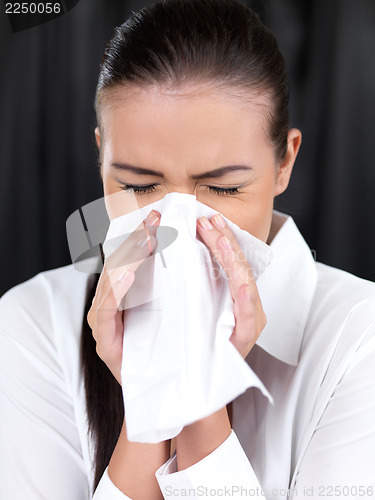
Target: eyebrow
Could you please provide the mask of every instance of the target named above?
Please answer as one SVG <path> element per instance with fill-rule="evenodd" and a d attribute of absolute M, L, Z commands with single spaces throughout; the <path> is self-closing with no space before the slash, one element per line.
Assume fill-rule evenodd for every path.
<path fill-rule="evenodd" d="M 217 178 L 222 176 L 229 172 L 243 170 L 252 170 L 252 166 L 242 165 L 229 165 L 199 174 L 190 176 L 190 178 L 194 180 L 208 178 Z M 149 175 L 156 176 L 164 178 L 164 173 L 145 168 L 132 165 L 125 163 L 114 162 L 110 165 L 118 170 L 133 172 L 133 173 L 141 175 Z"/>

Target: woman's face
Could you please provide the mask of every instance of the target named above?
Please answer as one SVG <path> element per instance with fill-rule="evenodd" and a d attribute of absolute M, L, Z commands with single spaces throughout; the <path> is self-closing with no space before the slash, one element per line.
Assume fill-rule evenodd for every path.
<path fill-rule="evenodd" d="M 133 185 L 137 204 L 141 207 L 163 198 L 167 193 L 177 192 L 195 195 L 198 201 L 215 209 L 240 227 L 263 241 L 267 241 L 270 230 L 274 197 L 286 189 L 295 158 L 300 144 L 301 133 L 293 128 L 288 135 L 288 152 L 282 164 L 276 164 L 273 147 L 267 140 L 265 130 L 267 125 L 262 112 L 263 106 L 245 104 L 219 93 L 203 88 L 191 95 L 164 92 L 159 89 L 153 89 L 132 91 L 124 87 L 115 91 L 110 102 L 102 110 L 102 128 L 104 132 L 101 169 L 105 197 L 122 192 Z M 105 201 L 111 219 L 121 214 L 111 204 Z M 101 138 L 96 128 L 96 138 L 99 146 Z"/>

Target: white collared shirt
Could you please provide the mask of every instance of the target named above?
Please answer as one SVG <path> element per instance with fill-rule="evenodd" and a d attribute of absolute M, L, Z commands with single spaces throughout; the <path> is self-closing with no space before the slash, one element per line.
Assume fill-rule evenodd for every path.
<path fill-rule="evenodd" d="M 271 243 L 274 254 L 273 261 L 256 283 L 267 318 L 267 325 L 246 360 L 273 397 L 274 405 L 256 388 L 250 388 L 233 402 L 233 429 L 231 435 L 216 450 L 199 462 L 184 470 L 176 472 L 176 454 L 172 456 L 155 474 L 165 498 L 256 498 L 297 500 L 301 498 L 375 498 L 375 284 L 334 268 L 316 262 L 291 217 L 275 212 L 273 223 L 281 226 Z M 93 481 L 93 446 L 87 435 L 87 418 L 79 349 L 87 276 L 70 266 L 42 273 L 9 291 L 0 301 L 0 500 L 84 500 L 125 500 L 129 498 L 112 483 L 106 470 L 94 495 L 91 489 Z"/>

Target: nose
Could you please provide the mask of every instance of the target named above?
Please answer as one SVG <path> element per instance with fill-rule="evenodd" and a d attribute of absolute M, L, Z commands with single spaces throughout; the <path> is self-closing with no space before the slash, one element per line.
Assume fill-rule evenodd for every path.
<path fill-rule="evenodd" d="M 195 195 L 196 197 L 196 187 L 194 186 L 184 186 L 178 185 L 180 186 L 169 186 L 168 189 L 168 193 L 172 193 L 173 192 L 177 193 Z"/>

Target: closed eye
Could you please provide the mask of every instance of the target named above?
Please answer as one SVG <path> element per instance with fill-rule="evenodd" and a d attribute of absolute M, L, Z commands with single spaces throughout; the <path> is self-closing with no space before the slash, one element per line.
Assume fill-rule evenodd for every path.
<path fill-rule="evenodd" d="M 226 195 L 235 194 L 239 193 L 238 187 L 232 188 L 221 188 L 213 186 L 206 186 L 208 189 L 220 195 L 221 194 Z"/>
<path fill-rule="evenodd" d="M 134 185 L 124 184 L 120 186 L 121 189 L 125 191 L 132 191 L 137 194 L 153 192 L 156 188 L 157 184 L 143 185 L 144 186 Z"/>
<path fill-rule="evenodd" d="M 159 184 L 140 185 L 136 185 L 124 184 L 119 187 L 123 190 L 135 192 L 133 193 L 138 194 L 145 194 L 153 192 Z M 215 193 L 218 195 L 231 195 L 240 193 L 238 187 L 230 188 L 223 188 L 215 186 L 204 186 L 210 191 Z"/>

